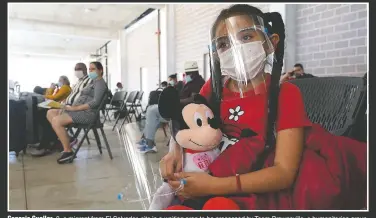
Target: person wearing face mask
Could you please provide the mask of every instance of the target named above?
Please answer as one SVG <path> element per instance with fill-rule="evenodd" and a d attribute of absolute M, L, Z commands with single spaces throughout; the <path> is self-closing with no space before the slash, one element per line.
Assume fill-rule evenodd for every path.
<path fill-rule="evenodd" d="M 198 66 L 196 61 L 187 61 L 184 66 L 185 72 L 185 83 L 181 91 L 180 92 L 180 98 L 182 99 L 186 99 L 191 97 L 195 94 L 198 94 L 202 86 L 204 85 L 205 81 L 199 73 L 199 71 Z"/>
<path fill-rule="evenodd" d="M 70 105 L 72 105 L 76 99 L 78 99 L 81 94 L 81 92 L 89 83 L 90 85 L 91 79 L 88 77 L 87 72 L 87 68 L 85 64 L 83 63 L 78 63 L 75 65 L 74 72 L 75 76 L 78 78 L 78 82 L 73 86 L 73 89 L 71 93 L 67 98 L 65 102 L 65 104 Z"/>
<path fill-rule="evenodd" d="M 178 91 L 180 93 L 184 85 L 182 81 L 178 81 L 177 79 L 177 75 L 176 73 L 174 74 L 169 75 L 168 79 L 167 80 L 168 84 L 171 86 L 175 87 Z"/>
<path fill-rule="evenodd" d="M 65 126 L 73 123 L 78 124 L 89 124 L 93 122 L 97 117 L 95 111 L 99 107 L 104 96 L 108 92 L 108 88 L 103 78 L 103 65 L 99 62 L 91 62 L 89 69 L 89 77 L 92 81 L 88 86 L 81 91 L 81 95 L 76 99 L 72 105 L 66 105 L 63 110 L 59 109 L 52 109 L 47 112 L 47 118 L 53 128 L 61 143 L 63 147 L 63 151 L 60 158 L 57 161 L 59 164 L 66 163 L 73 157 L 74 153 L 71 147 L 70 142 Z"/>
<path fill-rule="evenodd" d="M 154 140 L 156 132 L 160 125 L 160 123 L 165 123 L 169 122 L 162 118 L 159 112 L 158 108 L 158 104 L 148 106 L 146 113 L 145 127 L 141 139 L 137 142 L 137 146 L 141 154 L 142 153 L 157 152 L 157 149 Z M 198 93 L 205 82 L 201 76 L 199 75 L 198 70 L 197 62 L 193 61 L 187 61 L 184 66 L 186 74 L 190 75 L 191 80 L 185 84 L 180 92 L 180 98 L 182 102 L 186 101 L 190 101 L 191 97 Z M 175 74 L 169 76 L 169 83 L 172 87 L 173 84 L 179 87 L 176 83 L 177 79 Z"/>
<path fill-rule="evenodd" d="M 30 154 L 35 157 L 41 157 L 52 153 L 53 151 L 62 149 L 61 143 L 59 141 L 51 125 L 48 121 L 46 117 L 47 113 L 47 110 L 42 110 L 42 109 L 38 111 L 39 129 L 41 130 L 40 143 L 30 149 Z M 91 79 L 87 76 L 87 66 L 83 63 L 76 63 L 74 70 L 74 75 L 78 78 L 78 82 L 74 85 L 70 94 L 62 103 L 68 105 L 72 105 L 76 99 L 78 99 L 81 94 L 81 91 L 91 83 Z M 77 139 L 71 137 L 70 141 L 72 147 L 77 143 Z"/>
<path fill-rule="evenodd" d="M 170 151 L 160 162 L 161 175 L 183 200 L 180 205 L 170 206 L 167 210 L 190 210 L 194 209 L 221 210 L 344 210 L 348 209 L 361 210 L 367 205 L 367 144 L 342 136 L 333 135 L 318 124 L 311 123 L 306 113 L 302 94 L 297 86 L 289 82 L 279 83 L 283 65 L 285 42 L 285 26 L 281 15 L 276 12 L 265 13 L 251 5 L 237 4 L 221 11 L 211 29 L 210 36 L 211 76 L 199 93 L 207 98 L 213 108 L 213 112 L 221 117 L 221 129 L 225 135 L 219 147 L 223 153 L 208 166 L 209 173 L 181 172 L 183 161 L 180 146 L 171 137 Z M 230 207 L 229 199 L 240 207 Z M 204 116 L 198 119 L 209 119 Z"/>
<path fill-rule="evenodd" d="M 59 102 L 61 102 L 65 100 L 70 94 L 72 89 L 71 90 L 69 79 L 65 76 L 61 76 L 57 84 L 52 83 L 50 87 L 46 90 L 45 97 L 47 99 L 53 100 Z"/>

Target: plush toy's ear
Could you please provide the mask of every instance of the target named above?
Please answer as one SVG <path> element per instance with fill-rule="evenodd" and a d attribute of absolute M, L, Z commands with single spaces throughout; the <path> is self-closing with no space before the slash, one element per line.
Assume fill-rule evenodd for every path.
<path fill-rule="evenodd" d="M 203 104 L 208 105 L 208 103 L 206 99 L 206 98 L 199 94 L 195 94 L 197 95 L 194 95 L 194 103 L 199 104 Z"/>
<path fill-rule="evenodd" d="M 166 87 L 162 92 L 159 97 L 158 106 L 159 112 L 161 116 L 165 119 L 177 119 L 181 113 L 180 100 L 178 91 L 173 87 Z"/>

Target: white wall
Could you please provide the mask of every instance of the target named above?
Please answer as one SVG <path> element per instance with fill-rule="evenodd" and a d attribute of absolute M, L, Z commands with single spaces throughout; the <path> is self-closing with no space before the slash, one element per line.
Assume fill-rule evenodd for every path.
<path fill-rule="evenodd" d="M 200 74 L 203 75 L 204 63 L 204 54 L 208 52 L 209 39 L 210 29 L 215 19 L 219 14 L 221 10 L 228 7 L 233 4 L 173 4 L 175 19 L 174 21 L 175 25 L 175 51 L 176 71 L 179 73 L 183 73 L 184 69 L 184 61 L 198 61 Z M 262 5 L 254 5 L 266 13 L 269 9 L 269 5 L 264 4 Z"/>
<path fill-rule="evenodd" d="M 8 58 L 8 79 L 11 80 L 18 81 L 21 86 L 21 91 L 25 91 L 32 92 L 35 86 L 49 87 L 51 83 L 57 83 L 60 76 L 64 75 L 68 77 L 72 86 L 77 80 L 74 74 L 74 70 L 75 64 L 80 60 L 71 59 L 36 56 L 14 55 L 10 55 Z"/>
<path fill-rule="evenodd" d="M 112 40 L 107 46 L 108 63 L 109 87 L 112 91 L 116 88 L 116 84 L 117 82 L 121 82 L 120 60 L 120 41 L 118 40 Z"/>
<path fill-rule="evenodd" d="M 129 29 L 122 33 L 120 45 L 121 49 L 122 60 L 121 61 L 122 73 L 121 77 L 127 91 L 141 90 L 140 71 L 141 68 L 146 68 L 148 73 L 147 90 L 144 90 L 144 103 L 146 106 L 149 92 L 156 89 L 159 85 L 159 62 L 157 30 L 157 11 L 155 11 L 145 17 Z"/>

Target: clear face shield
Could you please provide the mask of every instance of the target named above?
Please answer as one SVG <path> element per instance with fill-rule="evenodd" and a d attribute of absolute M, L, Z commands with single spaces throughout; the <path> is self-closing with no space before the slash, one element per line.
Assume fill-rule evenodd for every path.
<path fill-rule="evenodd" d="M 262 18 L 258 16 L 248 15 L 235 15 L 218 22 L 215 29 L 211 33 L 211 44 L 210 48 L 212 71 L 212 80 L 214 90 L 221 90 L 223 86 L 228 88 L 234 92 L 239 94 L 241 98 L 245 97 L 249 94 L 259 94 L 264 93 L 267 89 L 266 85 L 268 74 L 272 73 L 274 53 L 274 48 L 270 39 L 271 35 L 268 32 Z"/>

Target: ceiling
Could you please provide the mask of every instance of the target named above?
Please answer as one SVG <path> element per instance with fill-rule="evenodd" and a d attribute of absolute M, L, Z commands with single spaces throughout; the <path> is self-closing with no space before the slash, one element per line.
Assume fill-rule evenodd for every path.
<path fill-rule="evenodd" d="M 113 4 L 109 3 L 105 4 L 49 3 L 8 3 L 8 43 L 10 53 L 30 55 L 42 55 L 76 57 L 83 57 L 93 53 L 107 42 L 118 38 L 118 32 L 149 8 L 160 8 L 164 5 L 138 4 Z"/>

